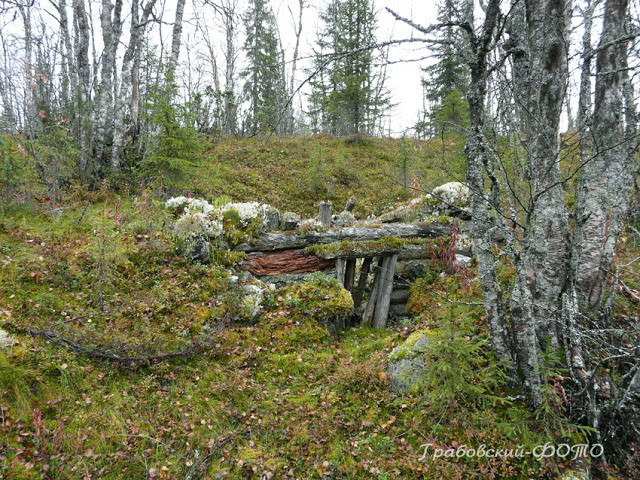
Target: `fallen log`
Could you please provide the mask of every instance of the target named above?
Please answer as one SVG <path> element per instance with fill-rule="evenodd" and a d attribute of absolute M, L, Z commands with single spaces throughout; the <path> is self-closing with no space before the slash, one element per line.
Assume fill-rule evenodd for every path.
<path fill-rule="evenodd" d="M 378 224 L 331 229 L 324 231 L 316 231 L 300 232 L 296 231 L 286 232 L 273 232 L 265 233 L 249 242 L 245 242 L 237 246 L 234 250 L 249 252 L 274 251 L 304 248 L 311 245 L 337 242 L 342 241 L 361 241 L 376 240 L 385 237 L 408 238 L 424 238 L 448 235 L 450 231 L 450 226 L 435 222 Z"/>

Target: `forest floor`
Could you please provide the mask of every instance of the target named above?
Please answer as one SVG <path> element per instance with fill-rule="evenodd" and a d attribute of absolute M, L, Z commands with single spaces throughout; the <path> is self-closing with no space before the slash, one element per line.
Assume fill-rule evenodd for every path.
<path fill-rule="evenodd" d="M 0 325 L 16 342 L 12 347 L 0 348 L 0 478 L 14 479 L 277 478 L 391 479 L 400 478 L 556 478 L 558 463 L 532 458 L 432 458 L 434 448 L 530 448 L 560 434 L 533 413 L 502 384 L 497 384 L 491 397 L 475 403 L 451 396 L 443 408 L 438 396 L 414 393 L 401 397 L 391 396 L 386 370 L 389 353 L 413 332 L 424 329 L 462 339 L 486 338 L 478 287 L 455 275 L 441 277 L 436 269 L 412 289 L 412 319 L 388 329 L 351 328 L 332 337 L 316 318 L 339 307 L 340 294 L 333 284 L 311 277 L 307 283 L 278 290 L 265 299 L 265 312 L 255 321 L 231 322 L 241 300 L 229 277 L 236 274 L 233 255 L 219 254 L 208 266 L 191 262 L 178 255 L 171 234 L 171 222 L 156 191 L 135 187 L 115 193 L 106 187 L 93 193 L 71 188 L 57 211 L 43 201 L 2 207 L 0 219 Z M 356 217 L 378 214 L 413 195 L 403 184 L 405 179 L 425 189 L 462 177 L 462 146 L 443 142 L 368 140 L 358 145 L 325 137 L 307 139 L 229 140 L 212 147 L 194 179 L 194 194 L 210 199 L 224 194 L 236 201 L 261 201 L 308 216 L 315 214 L 318 201 L 328 199 L 341 206 L 351 194 L 359 198 Z M 191 349 L 197 343 L 200 348 L 186 355 L 146 362 L 121 362 L 91 357 L 100 351 L 143 356 Z M 466 379 L 470 384 L 481 383 L 488 360 Z M 61 336 L 85 347 L 90 354 L 75 351 Z M 513 272 L 505 267 L 500 274 L 507 283 Z M 449 303 L 451 292 L 462 305 Z M 427 457 L 423 456 L 425 444 L 431 444 Z"/>

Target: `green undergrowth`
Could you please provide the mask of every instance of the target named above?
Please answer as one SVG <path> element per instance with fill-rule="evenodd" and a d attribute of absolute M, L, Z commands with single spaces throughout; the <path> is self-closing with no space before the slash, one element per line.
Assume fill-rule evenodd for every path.
<path fill-rule="evenodd" d="M 429 141 L 373 138 L 357 143 L 324 135 L 303 138 L 295 137 L 238 139 L 228 138 L 215 142 L 207 152 L 193 184 L 194 192 L 211 197 L 229 195 L 236 201 L 254 200 L 269 203 L 283 211 L 289 210 L 307 217 L 317 214 L 317 203 L 326 199 L 334 203 L 334 210 L 339 211 L 352 195 L 360 200 L 355 209 L 356 217 L 363 218 L 371 214 L 380 214 L 399 201 L 405 201 L 413 196 L 412 184 L 426 191 L 453 179 L 464 179 L 464 168 L 463 140 L 437 138 Z"/>
<path fill-rule="evenodd" d="M 70 197 L 60 213 L 45 207 L 8 207 L 0 221 L 0 324 L 18 343 L 0 352 L 0 478 L 23 479 L 221 478 L 311 478 L 358 479 L 425 478 L 538 478 L 548 467 L 529 458 L 514 460 L 471 458 L 460 460 L 422 458 L 425 442 L 446 449 L 463 444 L 506 448 L 543 439 L 524 403 L 496 401 L 476 409 L 450 395 L 443 410 L 441 397 L 417 394 L 393 398 L 385 371 L 389 352 L 417 329 L 441 329 L 446 321 L 445 297 L 456 277 L 427 276 L 414 304 L 432 316 L 419 314 L 411 327 L 382 330 L 355 328 L 332 332 L 325 325 L 345 320 L 353 305 L 350 296 L 330 277 L 309 275 L 303 283 L 267 292 L 264 312 L 255 322 L 235 323 L 231 320 L 241 301 L 229 275 L 238 275 L 232 258 L 217 251 L 210 265 L 189 262 L 178 255 L 170 233 L 172 224 L 157 200 L 146 194 L 118 197 L 104 191 L 88 202 Z M 57 341 L 26 333 L 25 328 L 51 330 L 83 344 L 130 355 L 144 355 L 189 347 L 194 341 L 208 341 L 206 350 L 191 356 L 126 366 L 97 360 L 70 350 Z M 477 302 L 478 292 L 459 283 L 460 299 Z M 510 393 L 504 386 L 492 386 L 492 395 L 503 400 Z M 477 308 L 470 317 L 480 333 L 483 321 Z M 431 389 L 440 388 L 433 378 Z"/>

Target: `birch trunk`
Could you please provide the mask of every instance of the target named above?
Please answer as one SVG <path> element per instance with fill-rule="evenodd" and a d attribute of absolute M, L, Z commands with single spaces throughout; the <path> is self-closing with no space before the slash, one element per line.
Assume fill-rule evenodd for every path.
<path fill-rule="evenodd" d="M 493 0 L 488 4 L 481 37 L 477 38 L 473 32 L 469 32 L 473 56 L 470 66 L 471 76 L 470 89 L 468 95 L 470 127 L 465 151 L 467 159 L 467 181 L 470 191 L 472 219 L 473 249 L 478 261 L 479 278 L 483 294 L 484 305 L 492 343 L 498 357 L 512 365 L 510 341 L 508 333 L 506 316 L 496 270 L 490 230 L 493 224 L 485 196 L 485 168 L 488 163 L 488 156 L 483 133 L 485 129 L 485 108 L 487 85 L 487 57 L 489 50 L 489 43 L 496 25 L 499 12 L 499 1 Z"/>
<path fill-rule="evenodd" d="M 185 0 L 177 0 L 176 7 L 175 19 L 173 27 L 172 35 L 171 54 L 168 69 L 169 72 L 174 73 L 177 66 L 181 44 L 181 40 L 183 17 L 185 2 Z"/>
<path fill-rule="evenodd" d="M 73 0 L 74 24 L 74 39 L 75 67 L 77 78 L 77 89 L 74 93 L 76 114 L 77 115 L 76 126 L 81 145 L 80 171 L 84 174 L 87 170 L 89 160 L 90 132 L 90 126 L 88 106 L 90 99 L 90 77 L 89 54 L 89 25 L 87 13 L 85 7 L 84 0 Z"/>
<path fill-rule="evenodd" d="M 18 9 L 23 20 L 24 36 L 24 47 L 25 51 L 24 58 L 24 73 L 25 111 L 24 115 L 25 119 L 25 129 L 32 135 L 37 128 L 37 114 L 35 105 L 34 92 L 35 87 L 34 83 L 32 67 L 33 47 L 33 42 L 31 20 L 31 4 L 19 5 Z"/>
<path fill-rule="evenodd" d="M 100 85 L 97 93 L 95 121 L 96 125 L 95 137 L 96 153 L 96 159 L 101 163 L 107 144 L 112 141 L 113 131 L 112 132 L 114 105 L 113 89 L 116 67 L 116 55 L 121 29 L 120 19 L 122 6 L 122 0 L 116 0 L 115 5 L 109 0 L 103 0 L 100 19 L 103 39 L 103 47 Z"/>
<path fill-rule="evenodd" d="M 527 50 L 523 60 L 528 77 L 521 86 L 525 91 L 515 93 L 525 100 L 525 133 L 528 146 L 527 159 L 533 185 L 530 220 L 521 251 L 510 307 L 518 361 L 535 405 L 541 402 L 540 387 L 543 381 L 540 358 L 540 346 L 550 341 L 552 346 L 559 346 L 557 324 L 561 293 L 566 281 L 569 239 L 568 214 L 564 202 L 564 194 L 559 167 L 559 121 L 566 92 L 567 76 L 567 61 L 566 40 L 569 8 L 564 0 L 538 0 L 528 2 L 526 16 L 527 45 L 520 47 Z"/>
<path fill-rule="evenodd" d="M 624 35 L 628 2 L 624 0 L 607 0 L 605 4 L 604 24 L 596 61 L 596 91 L 592 125 L 593 133 L 592 158 L 583 158 L 582 176 L 578 198 L 572 260 L 572 264 L 579 304 L 595 309 L 601 306 L 617 240 L 622 228 L 622 221 L 630 205 L 637 168 L 636 160 L 625 144 L 624 118 L 625 106 L 625 96 L 626 42 L 618 40 Z"/>
<path fill-rule="evenodd" d="M 141 40 L 144 36 L 147 21 L 155 4 L 156 0 L 149 0 L 144 7 L 141 20 L 139 18 L 139 9 L 138 0 L 133 0 L 132 5 L 131 17 L 130 40 L 123 59 L 120 90 L 115 102 L 115 107 L 114 138 L 111 159 L 111 170 L 116 173 L 120 171 L 120 157 L 124 143 L 125 136 L 128 130 L 127 113 L 127 109 L 133 96 L 133 88 L 136 62 L 136 58 L 139 54 Z"/>

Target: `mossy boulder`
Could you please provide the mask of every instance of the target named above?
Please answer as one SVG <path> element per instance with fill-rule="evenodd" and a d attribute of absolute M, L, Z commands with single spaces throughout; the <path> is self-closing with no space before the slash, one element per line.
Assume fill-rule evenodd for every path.
<path fill-rule="evenodd" d="M 464 219 L 469 219 L 470 196 L 468 187 L 459 182 L 449 182 L 437 187 L 430 193 L 414 199 L 407 204 L 401 206 L 381 216 L 378 220 L 384 223 L 397 222 L 415 222 L 420 221 L 437 222 L 443 224 L 450 224 L 453 220 L 452 216 Z"/>
<path fill-rule="evenodd" d="M 413 333 L 400 345 L 390 353 L 387 371 L 390 381 L 390 386 L 393 393 L 397 395 L 401 395 L 409 391 L 415 390 L 419 388 L 421 379 L 426 367 L 426 353 L 429 347 L 430 341 L 428 330 L 421 330 Z"/>
<path fill-rule="evenodd" d="M 285 287 L 277 293 L 284 298 L 284 303 L 294 318 L 297 316 L 306 318 L 310 317 L 326 327 L 330 332 L 334 333 L 345 328 L 353 311 L 353 300 L 350 293 L 334 278 L 320 273 L 316 273 L 305 276 L 305 282 Z"/>

